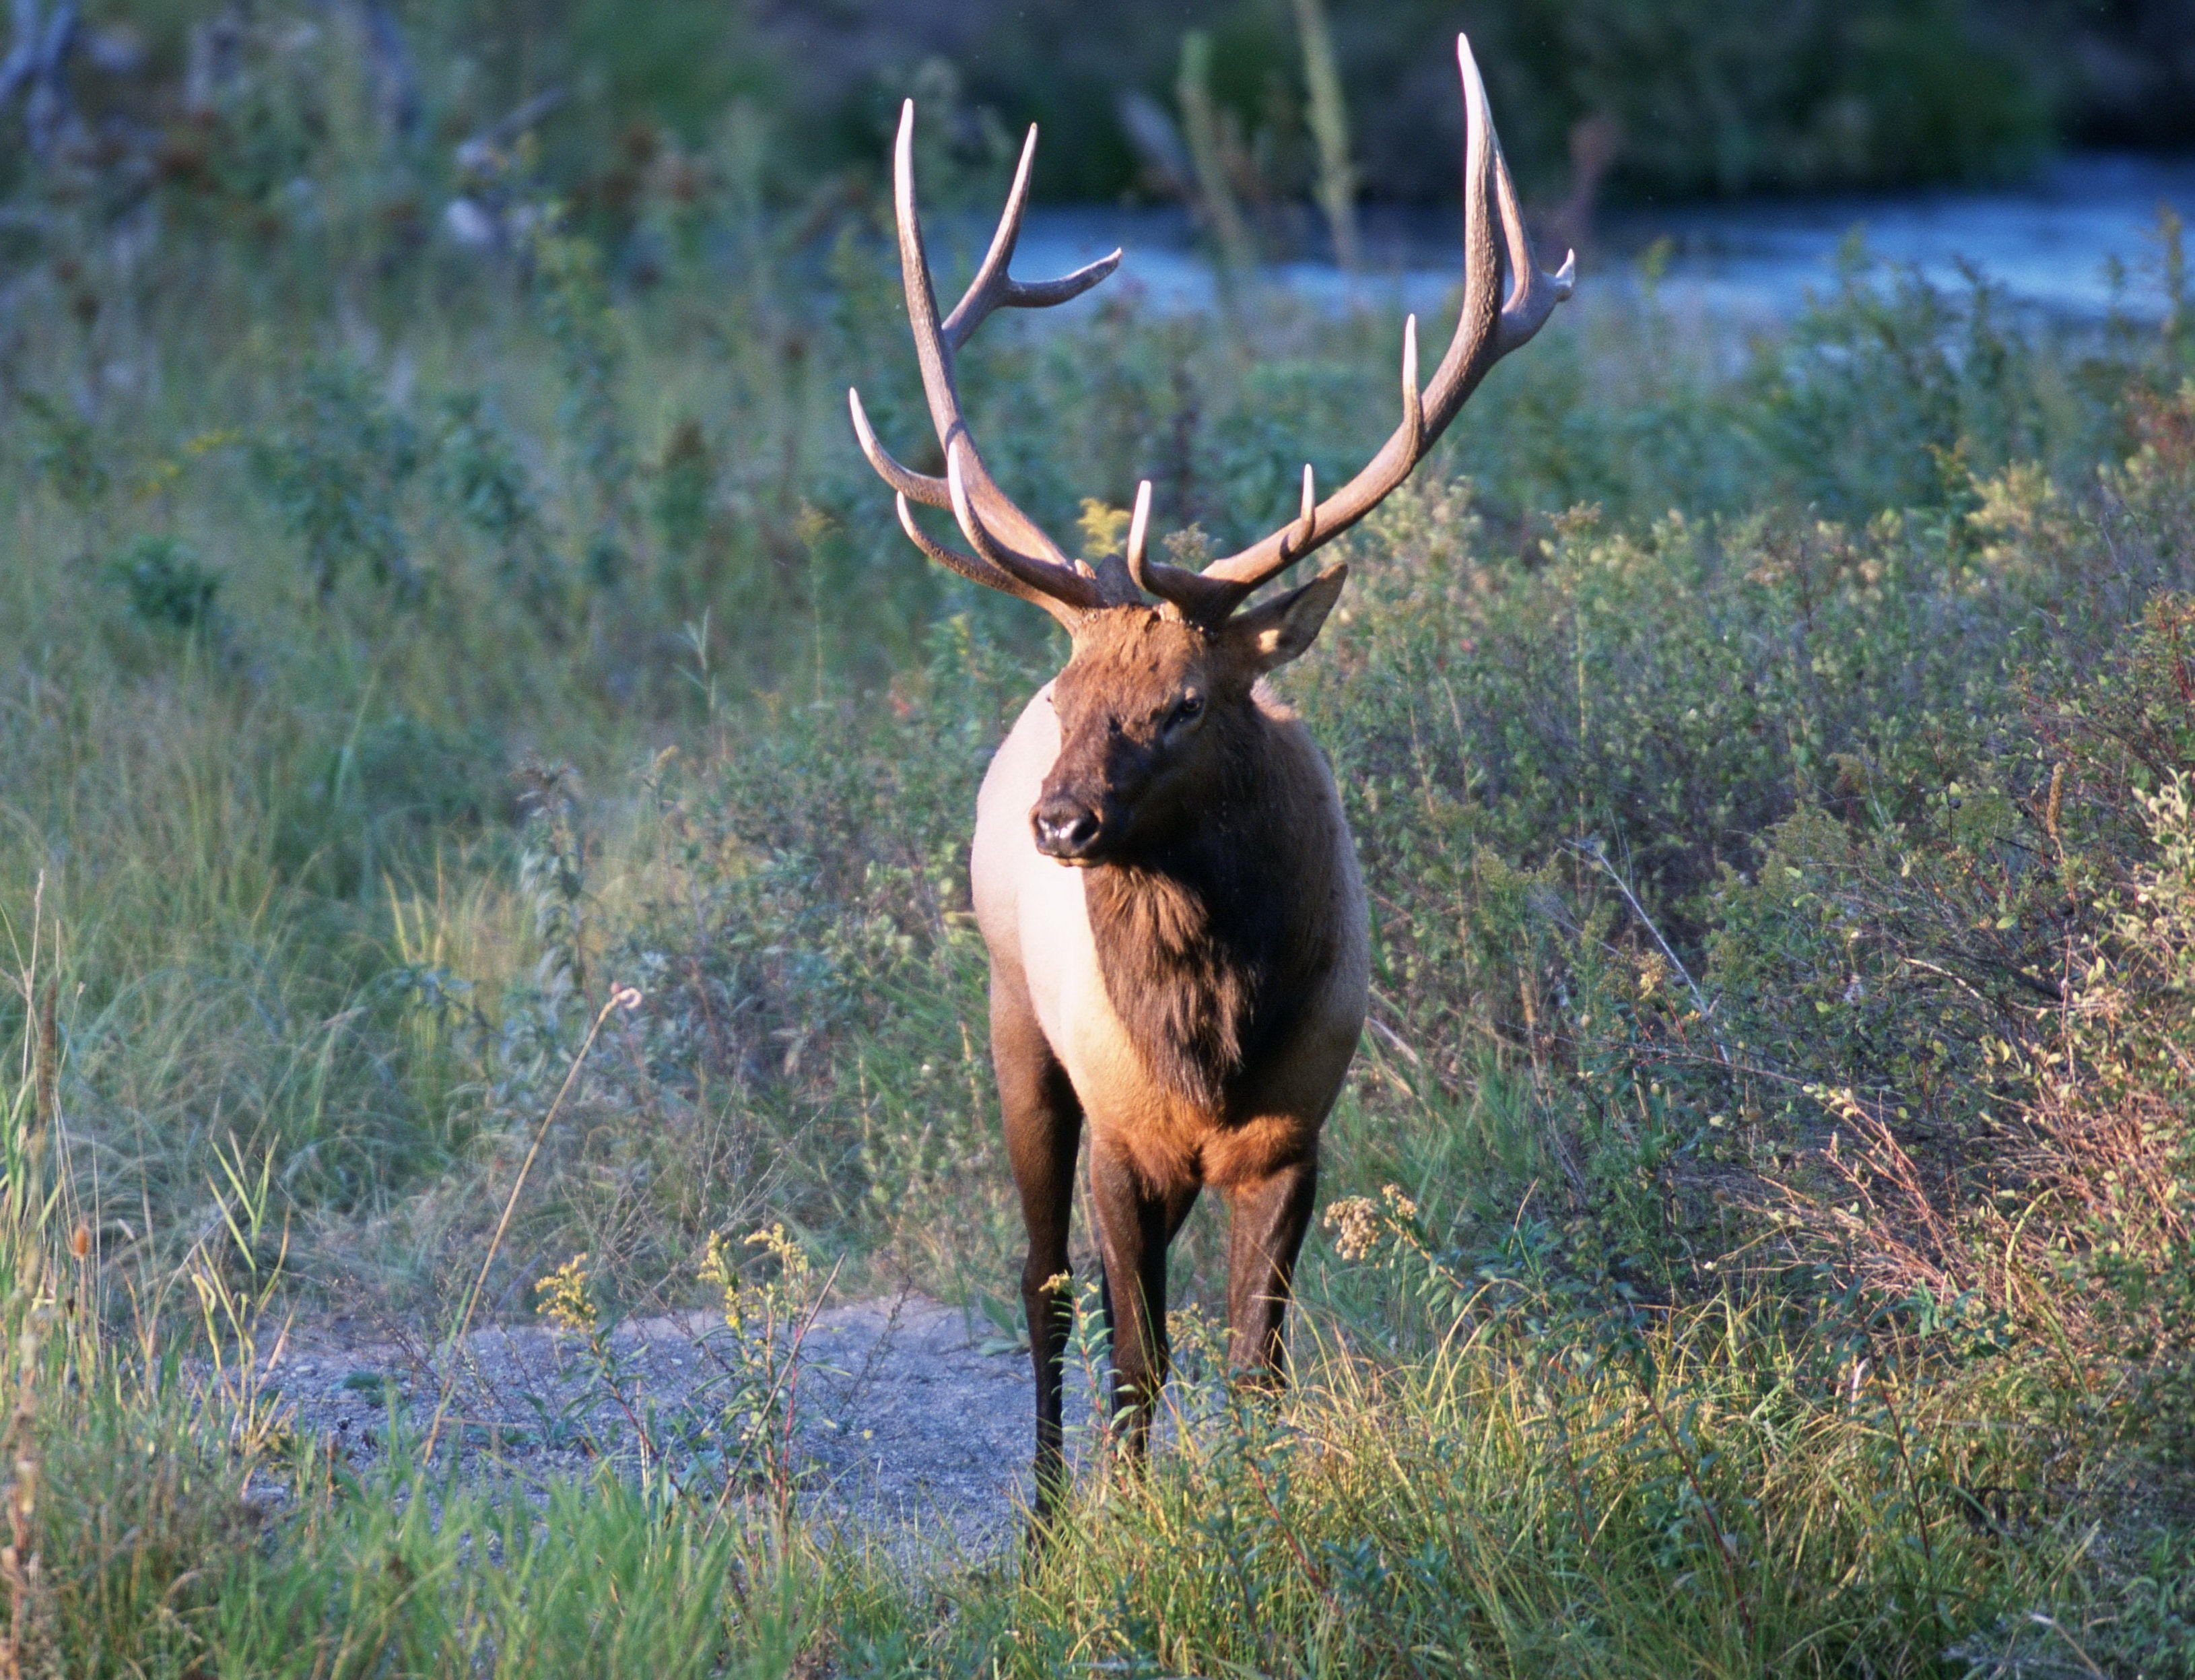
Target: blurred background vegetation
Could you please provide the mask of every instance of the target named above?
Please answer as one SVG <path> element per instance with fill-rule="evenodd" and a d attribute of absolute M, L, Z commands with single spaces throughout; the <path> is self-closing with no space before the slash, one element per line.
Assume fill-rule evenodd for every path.
<path fill-rule="evenodd" d="M 1445 201 L 1460 127 L 1443 43 L 1461 26 L 1477 43 L 1510 152 L 1529 193 L 1554 194 L 1567 179 L 1579 125 L 1596 122 L 1617 136 L 1610 189 L 1627 201 L 2001 178 L 2065 146 L 2173 147 L 2195 142 L 2195 20 L 2173 0 L 1543 0 L 1462 9 L 1430 0 L 1333 5 L 1328 35 L 1351 110 L 1361 182 L 1374 200 Z M 1128 0 L 1098 9 L 1063 0 L 670 0 L 637 9 L 602 0 L 349 0 L 299 10 L 297 22 L 357 26 L 385 116 L 416 142 L 454 144 L 545 93 L 563 107 L 540 131 L 544 175 L 564 198 L 615 213 L 648 162 L 669 149 L 697 155 L 719 141 L 734 107 L 771 135 L 763 184 L 775 198 L 799 198 L 834 172 L 871 173 L 898 98 L 942 76 L 959 98 L 953 145 L 978 153 L 1031 119 L 1052 135 L 1038 193 L 1058 200 L 1166 194 L 1171 159 L 1165 135 L 1186 31 L 1210 37 L 1212 93 L 1254 189 L 1279 199 L 1303 195 L 1316 152 L 1291 0 Z M 85 9 L 84 114 L 102 132 L 127 121 L 163 130 L 162 168 L 205 184 L 279 166 L 280 113 L 228 113 L 250 133 L 200 132 L 233 57 L 277 9 L 109 0 Z"/>

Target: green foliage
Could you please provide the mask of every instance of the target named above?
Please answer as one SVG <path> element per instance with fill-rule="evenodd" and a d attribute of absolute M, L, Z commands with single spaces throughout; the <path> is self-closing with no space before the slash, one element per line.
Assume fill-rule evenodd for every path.
<path fill-rule="evenodd" d="M 211 622 L 222 578 L 220 573 L 205 567 L 187 546 L 170 537 L 148 536 L 139 538 L 111 565 L 111 578 L 124 592 L 135 617 L 149 627 L 175 630 L 190 630 Z"/>
<path fill-rule="evenodd" d="M 382 1673 L 529 1675 L 544 1671 L 707 1677 L 740 1671 L 781 1673 L 819 1622 L 818 1557 L 775 1556 L 767 1540 L 612 1478 L 550 1490 L 542 1506 L 454 1487 L 415 1463 L 362 1482 L 305 1445 L 224 1451 L 188 1418 L 180 1390 L 118 1396 L 110 1389 L 93 1395 L 72 1428 L 50 1418 L 39 1441 L 54 1496 L 33 1535 L 45 1573 L 25 1622 L 30 1655 L 75 1675 L 214 1669 L 269 1676 L 364 1676 Z M 291 1489 L 278 1510 L 251 1497 L 253 1477 Z"/>
<path fill-rule="evenodd" d="M 374 584 L 415 595 L 421 583 L 409 552 L 398 505 L 404 487 L 419 464 L 419 446 L 413 426 L 375 391 L 364 369 L 349 364 L 315 364 L 306 368 L 286 427 L 258 442 L 254 463 L 289 532 L 302 544 L 307 572 L 320 599 L 329 598 L 353 566 L 364 566 Z"/>
<path fill-rule="evenodd" d="M 597 589 L 615 586 L 631 566 L 635 523 L 631 490 L 633 451 L 616 388 L 625 355 L 619 326 L 604 279 L 601 254 L 589 241 L 577 235 L 548 232 L 535 239 L 533 253 L 544 327 L 559 354 L 565 393 L 559 416 L 569 449 L 593 492 L 592 519 L 584 549 L 585 575 Z"/>
<path fill-rule="evenodd" d="M 1613 117 L 1623 129 L 1622 180 L 1654 193 L 1729 193 L 1994 175 L 2031 160 L 2054 132 L 2044 75 L 1964 2 L 1711 5 L 1691 0 L 1596 0 L 1560 6 L 1535 2 L 1462 19 L 1492 79 L 1509 149 L 1532 182 L 1560 191 L 1570 125 L 1590 114 Z M 865 164 L 912 66 L 947 53 L 979 103 L 1002 112 L 1010 126 L 1032 117 L 1063 141 L 1042 189 L 1080 199 L 1111 197 L 1136 183 L 1137 161 L 1124 143 L 1113 106 L 1122 87 L 1139 87 L 1168 105 L 1186 26 L 1208 32 L 1214 48 L 1213 91 L 1241 134 L 1242 161 L 1272 192 L 1308 188 L 1316 164 L 1296 21 L 1289 5 L 1251 0 L 1201 9 L 1193 18 L 1154 0 L 1126 0 L 1099 19 L 980 5 L 950 27 L 862 0 L 831 15 L 778 15 L 758 28 L 712 14 L 716 39 L 694 43 L 693 9 L 672 5 L 642 26 L 623 19 L 605 83 L 625 121 L 651 107 L 669 127 L 694 136 L 687 88 L 722 65 L 730 36 L 749 27 L 769 69 L 746 90 L 772 101 L 794 147 L 817 163 Z M 1459 21 L 1452 9 L 1407 0 L 1380 6 L 1336 5 L 1332 27 L 1366 184 L 1378 196 L 1444 200 L 1454 193 L 1426 133 L 1454 134 L 1453 82 L 1424 72 L 1443 59 Z M 619 63 L 678 53 L 686 61 L 655 90 L 624 80 Z M 846 73 L 850 57 L 885 87 L 864 86 Z"/>
<path fill-rule="evenodd" d="M 1056 1672 L 1065 1664 L 1410 1674 L 1437 1657 L 1459 1666 L 1562 1674 L 1937 1672 L 1946 1650 L 1973 1663 L 2020 1647 L 2039 1620 L 2090 1660 L 2150 1669 L 2186 1654 L 2168 1529 L 2129 1524 L 2118 1556 L 2025 1430 L 1969 1428 L 1973 1414 L 2016 1411 L 2037 1380 L 2028 1361 L 1944 1379 L 1906 1343 L 1806 1332 L 1781 1304 L 1726 1296 L 1670 1314 L 1610 1304 L 1547 1269 L 1546 1235 L 1521 1221 L 1497 1249 L 1475 1254 L 1443 1245 L 1430 1212 L 1395 1191 L 1330 1217 L 1359 1286 L 1423 1303 L 1437 1342 L 1404 1364 L 1314 1342 L 1290 1396 L 1227 1395 L 1209 1331 L 1183 1324 L 1190 1425 L 1145 1482 L 1095 1483 L 1071 1513 L 1072 1531 L 1022 1569 L 957 1568 L 948 1582 L 817 1539 L 777 1496 L 761 1505 L 658 1476 L 555 1482 L 531 1498 L 430 1466 L 400 1430 L 382 1464 L 360 1476 L 320 1442 L 292 1436 L 260 1373 L 282 1259 L 268 1245 L 271 1172 L 228 1155 L 216 1230 L 184 1266 L 203 1320 L 193 1359 L 160 1358 L 162 1296 L 138 1303 L 140 1343 L 96 1334 L 89 1238 L 61 1181 L 45 1196 L 50 1079 L 0 1085 L 8 1165 L 6 1330 L 9 1552 L 0 1562 L 13 1657 L 56 1671 L 325 1674 L 792 1673 L 827 1659 L 849 1673 Z M 774 1227 L 775 1278 L 747 1282 L 714 1242 L 704 1273 L 765 1359 L 809 1298 L 806 1258 Z M 544 1286 L 557 1320 L 614 1361 L 577 1261 Z M 779 1404 L 778 1372 L 765 1366 L 734 1387 L 738 1407 Z"/>
<path fill-rule="evenodd" d="M 1913 273 L 1884 270 L 1854 238 L 1841 255 L 1837 287 L 1800 315 L 1790 341 L 1761 365 L 1761 438 L 1799 498 L 1838 516 L 1864 518 L 1883 509 L 1943 503 L 1962 494 L 1967 473 L 1996 473 L 2015 463 L 2041 461 L 2060 467 L 2095 442 L 2081 434 L 2081 406 L 2059 390 L 2071 377 L 2010 323 L 2011 304 L 2002 293 L 1976 275 L 1963 296 L 1937 291 Z"/>
<path fill-rule="evenodd" d="M 707 440 L 698 422 L 688 417 L 678 423 L 664 449 L 654 514 L 666 550 L 677 559 L 688 559 L 699 550 L 709 534 L 712 495 L 716 486 L 717 466 Z"/>
<path fill-rule="evenodd" d="M 1962 1638 L 1982 1643 L 2033 1600 L 2036 1566 L 2054 1550 L 2047 1519 L 2014 1538 L 1959 1521 L 1954 1487 L 2019 1475 L 1997 1444 L 1938 1430 L 1935 1394 L 1783 1340 L 1770 1318 L 1729 1306 L 1665 1324 L 1584 1317 L 1527 1285 L 1443 1274 L 1474 1309 L 1455 1326 L 1455 1343 L 1398 1378 L 1343 1360 L 1321 1366 L 1280 1414 L 1242 1403 L 1204 1420 L 1144 1488 L 1115 1492 L 1077 1512 L 1074 1535 L 1018 1585 L 976 1603 L 939 1639 L 948 1669 L 996 1660 L 1005 1673 L 1040 1675 L 1096 1654 L 1134 1670 L 1408 1674 L 1437 1660 L 1458 1671 L 1573 1675 L 1830 1673 L 1861 1660 L 1881 1673 L 1927 1673 Z M 2058 1606 L 2083 1642 L 2102 1612 L 2068 1595 Z"/>
<path fill-rule="evenodd" d="M 112 482 L 92 424 L 67 407 L 36 391 L 26 391 L 17 398 L 31 429 L 33 458 L 49 484 L 66 503 L 80 511 L 95 508 L 107 495 Z"/>
<path fill-rule="evenodd" d="M 659 460 L 651 514 L 664 558 L 659 578 L 665 606 L 674 611 L 706 610 L 717 594 L 734 542 L 719 506 L 723 466 L 699 420 L 685 416 L 673 426 Z"/>
<path fill-rule="evenodd" d="M 183 215 L 266 242 L 342 248 L 383 236 L 416 250 L 450 165 L 444 138 L 480 134 L 544 89 L 559 89 L 560 107 L 525 141 L 521 166 L 599 236 L 649 231 L 651 198 L 708 191 L 729 112 L 761 122 L 775 140 L 761 175 L 779 203 L 800 201 L 821 176 L 874 169 L 899 97 L 942 74 L 964 90 L 949 119 L 980 153 L 982 132 L 1040 122 L 1051 139 L 1036 191 L 1073 203 L 1111 199 L 1148 185 L 1119 110 L 1131 89 L 1169 106 L 1184 31 L 1203 31 L 1214 44 L 1212 90 L 1242 183 L 1267 204 L 1310 197 L 1320 152 L 1294 9 L 1282 0 L 1231 0 L 1184 11 L 1161 0 L 1125 0 L 1098 13 L 982 0 L 944 9 L 869 1 L 779 8 L 673 0 L 638 10 L 598 0 L 423 0 L 390 12 L 409 45 L 416 109 L 399 125 L 369 13 L 271 5 L 200 34 L 194 83 L 190 32 L 205 20 L 163 0 L 132 13 L 152 49 L 149 75 L 85 79 L 92 119 L 160 129 L 159 184 Z M 1973 0 L 1530 0 L 1463 18 L 1432 0 L 1334 4 L 1330 30 L 1361 181 L 1378 198 L 1452 203 L 1456 106 L 1443 60 L 1456 28 L 1469 27 L 1528 191 L 1553 199 L 1566 188 L 1574 125 L 1597 116 L 1619 125 L 1618 185 L 1656 198 L 1991 177 L 2031 162 L 2075 121 L 2183 137 L 2185 26 L 2162 7 L 1985 6 Z"/>
<path fill-rule="evenodd" d="M 2029 163 L 2049 131 L 2049 109 L 2028 66 L 1979 25 L 1979 10 L 1956 0 L 1894 3 L 1639 3 L 1638 0 L 1591 0 L 1581 5 L 1528 9 L 1508 37 L 1540 76 L 1558 109 L 1613 115 L 1624 133 L 1622 174 L 1651 190 L 1699 193 L 1818 189 L 1834 183 L 1885 182 L 1933 175 L 1988 177 Z"/>
<path fill-rule="evenodd" d="M 550 541 L 539 492 L 499 414 L 486 397 L 476 390 L 449 393 L 440 404 L 434 438 L 433 463 L 435 486 L 468 525 L 494 545 L 496 573 L 548 627 L 560 625 L 564 591 L 560 561 Z"/>

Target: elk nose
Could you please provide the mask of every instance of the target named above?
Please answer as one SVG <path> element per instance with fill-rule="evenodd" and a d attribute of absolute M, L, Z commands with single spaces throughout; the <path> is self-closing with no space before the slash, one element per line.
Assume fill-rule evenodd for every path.
<path fill-rule="evenodd" d="M 1032 824 L 1038 849 L 1047 856 L 1065 860 L 1086 858 L 1100 837 L 1101 823 L 1098 814 L 1081 801 L 1065 794 L 1049 794 L 1040 799 L 1032 813 Z"/>

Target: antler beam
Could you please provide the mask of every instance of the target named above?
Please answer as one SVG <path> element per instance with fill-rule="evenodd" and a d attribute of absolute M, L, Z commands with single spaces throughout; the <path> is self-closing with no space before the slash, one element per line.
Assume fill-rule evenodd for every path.
<path fill-rule="evenodd" d="M 1000 308 L 1040 308 L 1062 304 L 1092 288 L 1118 268 L 1120 250 L 1055 280 L 1018 281 L 1009 273 L 1027 204 L 1038 130 L 1028 131 L 1007 200 L 986 256 L 958 304 L 942 323 L 921 234 L 913 170 L 913 103 L 904 104 L 893 156 L 896 222 L 907 310 L 928 405 L 949 469 L 944 478 L 916 472 L 893 458 L 879 443 L 856 390 L 848 392 L 852 422 L 862 453 L 898 497 L 902 524 L 925 554 L 974 580 L 1034 601 L 1070 625 L 1078 615 L 1111 603 L 1096 576 L 1074 561 L 1002 492 L 985 466 L 965 417 L 954 374 L 954 354 L 992 313 Z M 907 505 L 912 501 L 953 511 L 975 554 L 951 550 L 920 534 Z"/>

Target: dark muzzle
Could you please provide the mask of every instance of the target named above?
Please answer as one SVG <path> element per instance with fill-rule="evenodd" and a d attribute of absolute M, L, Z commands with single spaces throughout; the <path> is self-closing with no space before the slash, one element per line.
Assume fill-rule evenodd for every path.
<path fill-rule="evenodd" d="M 1106 826 L 1101 812 L 1088 801 L 1068 792 L 1046 791 L 1031 812 L 1032 828 L 1038 849 L 1046 855 L 1067 863 L 1090 861 L 1103 841 Z"/>

